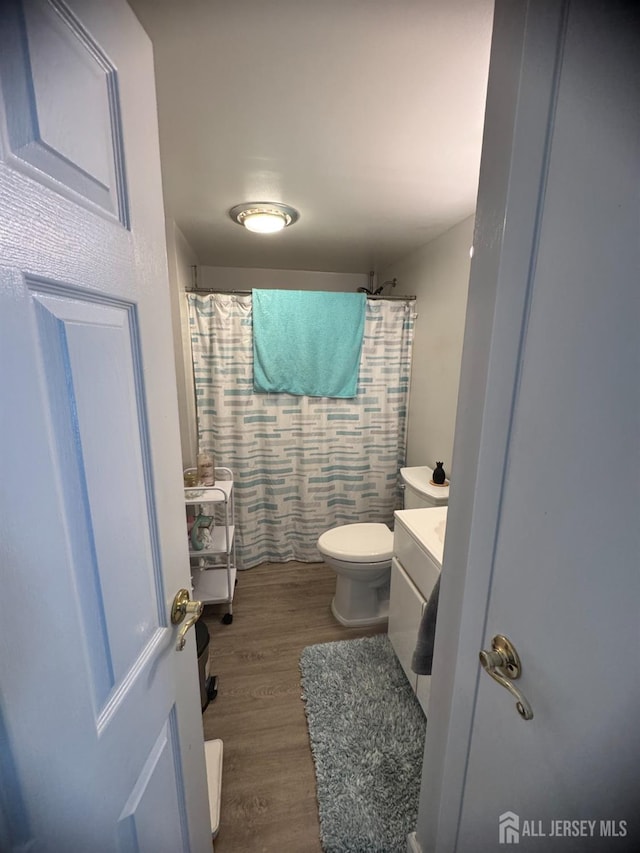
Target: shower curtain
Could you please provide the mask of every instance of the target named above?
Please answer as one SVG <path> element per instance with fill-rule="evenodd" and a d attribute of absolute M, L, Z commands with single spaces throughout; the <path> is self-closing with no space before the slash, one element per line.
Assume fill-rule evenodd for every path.
<path fill-rule="evenodd" d="M 399 470 L 405 463 L 407 414 L 414 318 L 413 301 L 368 300 L 357 396 L 351 399 L 300 397 L 282 393 L 255 393 L 253 389 L 252 302 L 251 295 L 188 293 L 188 302 L 198 427 L 199 446 L 215 455 L 216 465 L 231 468 L 234 476 L 238 568 L 245 569 L 263 562 L 320 561 L 315 543 L 322 532 L 338 524 L 371 521 L 393 524 L 393 512 L 400 504 Z M 327 359 L 332 357 L 331 340 L 326 341 Z"/>

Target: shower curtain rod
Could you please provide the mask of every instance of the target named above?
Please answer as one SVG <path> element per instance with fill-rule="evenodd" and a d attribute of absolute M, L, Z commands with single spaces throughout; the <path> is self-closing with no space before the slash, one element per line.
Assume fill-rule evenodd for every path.
<path fill-rule="evenodd" d="M 193 288 L 185 291 L 186 293 L 217 294 L 248 295 L 252 295 L 252 291 L 248 290 L 220 290 L 210 289 Z M 401 296 L 393 295 L 371 295 L 367 294 L 367 300 L 381 300 L 383 299 L 395 301 L 415 301 L 417 296 L 413 295 Z"/>

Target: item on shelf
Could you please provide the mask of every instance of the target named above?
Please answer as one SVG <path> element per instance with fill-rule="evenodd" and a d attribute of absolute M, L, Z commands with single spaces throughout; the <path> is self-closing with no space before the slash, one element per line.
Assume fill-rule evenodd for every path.
<path fill-rule="evenodd" d="M 204 494 L 206 490 L 205 487 L 196 487 L 194 488 L 185 488 L 185 497 L 191 499 L 195 498 L 200 497 Z"/>
<path fill-rule="evenodd" d="M 197 486 L 199 482 L 198 472 L 198 468 L 188 468 L 183 471 L 183 480 L 185 488 L 189 488 Z"/>
<path fill-rule="evenodd" d="M 203 450 L 198 453 L 197 462 L 197 470 L 199 483 L 205 486 L 213 486 L 215 481 L 215 471 L 213 458 L 210 454 Z"/>
<path fill-rule="evenodd" d="M 191 548 L 195 551 L 200 551 L 205 549 L 211 545 L 211 534 L 209 529 L 214 517 L 200 514 L 195 520 L 191 529 L 190 536 Z"/>

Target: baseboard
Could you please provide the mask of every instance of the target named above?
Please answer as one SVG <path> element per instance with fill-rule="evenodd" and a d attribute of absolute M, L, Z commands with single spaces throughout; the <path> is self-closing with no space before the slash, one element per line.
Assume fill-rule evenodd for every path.
<path fill-rule="evenodd" d="M 411 832 L 407 837 L 407 853 L 422 853 L 422 849 L 417 840 L 415 832 Z"/>

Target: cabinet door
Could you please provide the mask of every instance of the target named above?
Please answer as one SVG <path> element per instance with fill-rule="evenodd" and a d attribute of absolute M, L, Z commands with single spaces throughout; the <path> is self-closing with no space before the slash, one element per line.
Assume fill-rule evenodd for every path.
<path fill-rule="evenodd" d="M 395 557 L 392 561 L 388 632 L 391 643 L 413 689 L 416 689 L 417 676 L 411 669 L 411 660 L 415 647 L 424 600 L 418 590 Z"/>

